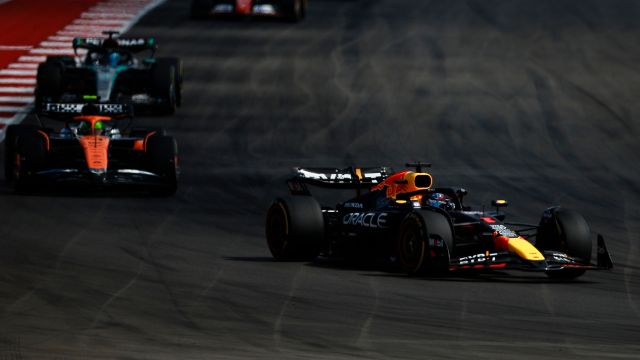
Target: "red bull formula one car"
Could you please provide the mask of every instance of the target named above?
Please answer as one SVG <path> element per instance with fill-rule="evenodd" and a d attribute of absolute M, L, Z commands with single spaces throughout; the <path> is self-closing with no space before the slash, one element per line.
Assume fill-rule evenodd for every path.
<path fill-rule="evenodd" d="M 229 15 L 250 16 L 271 17 L 282 18 L 294 22 L 300 21 L 305 17 L 308 4 L 308 0 L 192 0 L 191 9 L 191 16 L 194 18 L 203 18 L 215 15 Z"/>
<path fill-rule="evenodd" d="M 421 274 L 508 269 L 543 272 L 551 278 L 569 279 L 579 277 L 587 270 L 611 269 L 613 265 L 602 235 L 597 235 L 597 264 L 592 264 L 592 238 L 590 229 L 584 218 L 577 212 L 559 207 L 545 209 L 537 225 L 507 222 L 501 208 L 508 205 L 504 200 L 493 201 L 494 211 L 475 210 L 462 203 L 467 191 L 462 189 L 432 187 L 432 176 L 421 169 L 429 164 L 406 164 L 417 169 L 392 173 L 389 168 L 354 168 L 340 169 L 318 168 L 298 168 L 294 177 L 288 181 L 291 196 L 277 198 L 268 210 L 266 221 L 266 237 L 269 248 L 275 259 L 285 261 L 315 259 L 319 254 L 355 259 L 383 259 L 399 264 L 408 274 Z M 355 189 L 358 195 L 334 207 L 320 206 L 308 189 L 308 184 L 335 189 Z"/>
<path fill-rule="evenodd" d="M 105 188 L 119 186 L 141 187 L 155 194 L 165 196 L 172 195 L 177 190 L 177 179 L 179 174 L 177 144 L 174 138 L 166 135 L 164 130 L 159 128 L 129 128 L 132 120 L 130 108 L 123 104 L 94 104 L 44 103 L 42 110 L 42 114 L 53 119 L 62 121 L 63 125 L 59 129 L 25 124 L 11 125 L 7 128 L 5 142 L 5 179 L 20 192 L 37 190 L 41 186 L 72 184 L 75 188 L 79 185 L 87 185 L 97 188 Z M 128 126 L 120 126 L 124 123 Z"/>

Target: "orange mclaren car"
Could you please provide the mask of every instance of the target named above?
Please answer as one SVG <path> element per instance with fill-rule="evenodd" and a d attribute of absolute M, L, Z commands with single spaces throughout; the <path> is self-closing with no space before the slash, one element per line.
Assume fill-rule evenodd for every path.
<path fill-rule="evenodd" d="M 159 128 L 131 128 L 122 124 L 131 125 L 132 119 L 128 107 L 123 104 L 90 104 L 46 103 L 42 109 L 42 115 L 59 121 L 62 125 L 56 130 L 43 126 L 21 124 L 9 126 L 6 131 L 5 152 L 5 179 L 19 191 L 32 191 L 45 184 L 85 184 L 100 188 L 124 185 L 140 187 L 159 195 L 170 195 L 176 192 L 179 171 L 177 145 L 176 140 Z"/>

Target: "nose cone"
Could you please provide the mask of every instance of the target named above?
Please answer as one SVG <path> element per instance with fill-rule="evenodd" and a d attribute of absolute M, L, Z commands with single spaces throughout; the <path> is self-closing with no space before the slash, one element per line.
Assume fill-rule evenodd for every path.
<path fill-rule="evenodd" d="M 544 256 L 530 243 L 526 240 L 520 237 L 516 238 L 510 238 L 508 243 L 509 251 L 515 253 L 523 259 L 531 261 L 541 261 L 545 260 Z"/>
<path fill-rule="evenodd" d="M 107 169 L 105 168 L 103 169 L 89 169 L 89 171 L 92 181 L 98 184 L 101 184 L 106 182 L 106 177 Z"/>
<path fill-rule="evenodd" d="M 106 169 L 108 168 L 108 152 L 110 140 L 105 136 L 95 135 L 81 136 L 80 142 L 84 150 L 86 163 L 88 168 L 92 174 L 96 174 L 98 175 L 106 173 Z"/>

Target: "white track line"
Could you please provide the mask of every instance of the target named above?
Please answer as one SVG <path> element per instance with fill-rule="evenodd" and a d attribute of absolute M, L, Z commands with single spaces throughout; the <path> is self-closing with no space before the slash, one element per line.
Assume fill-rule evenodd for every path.
<path fill-rule="evenodd" d="M 13 69 L 37 69 L 39 63 L 13 63 L 8 65 L 8 68 Z"/>
<path fill-rule="evenodd" d="M 134 17 L 135 16 L 134 14 L 120 13 L 112 12 L 114 13 L 98 12 L 86 12 L 81 15 L 82 20 L 83 19 L 123 19 L 127 20 Z"/>
<path fill-rule="evenodd" d="M 20 56 L 18 59 L 19 62 L 33 62 L 38 63 L 46 61 L 46 56 Z"/>
<path fill-rule="evenodd" d="M 62 42 L 58 41 L 44 41 L 39 44 L 39 47 L 54 48 L 68 48 L 72 47 L 72 45 L 70 41 L 66 41 Z"/>
<path fill-rule="evenodd" d="M 0 84 L 18 84 L 35 85 L 36 83 L 36 79 L 34 78 L 1 78 L 0 76 Z"/>
<path fill-rule="evenodd" d="M 6 87 L 0 86 L 0 93 L 7 94 L 24 94 L 33 93 L 35 89 L 34 87 Z"/>
<path fill-rule="evenodd" d="M 108 25 L 69 25 L 64 28 L 65 31 L 75 31 L 79 32 L 94 31 L 107 31 L 113 29 L 114 26 Z"/>
<path fill-rule="evenodd" d="M 29 103 L 33 101 L 35 97 L 31 96 L 0 96 L 0 103 Z"/>
<path fill-rule="evenodd" d="M 0 71 L 0 75 L 7 75 L 28 76 L 36 76 L 37 72 L 38 71 L 32 70 L 19 70 L 7 69 L 3 69 L 1 70 Z"/>
<path fill-rule="evenodd" d="M 69 36 L 51 36 L 47 39 L 50 41 L 55 41 L 71 43 L 74 38 L 75 37 Z"/>
<path fill-rule="evenodd" d="M 45 48 L 36 48 L 32 50 L 29 53 L 34 54 L 56 55 L 74 55 L 74 53 L 73 49 L 65 49 Z"/>
<path fill-rule="evenodd" d="M 128 23 L 128 19 L 78 19 L 73 22 L 74 25 L 106 25 L 113 26 L 115 23 L 115 26 L 121 26 L 127 23 Z"/>
<path fill-rule="evenodd" d="M 0 45 L 0 51 L 20 51 L 29 50 L 33 47 L 31 46 L 22 46 L 4 45 Z"/>
<path fill-rule="evenodd" d="M 103 36 L 102 31 L 88 31 L 84 32 L 72 31 L 61 30 L 55 34 L 60 36 L 81 37 L 99 37 Z"/>
<path fill-rule="evenodd" d="M 20 112 L 24 110 L 25 110 L 26 107 L 22 106 L 4 106 L 0 105 L 0 112 Z"/>

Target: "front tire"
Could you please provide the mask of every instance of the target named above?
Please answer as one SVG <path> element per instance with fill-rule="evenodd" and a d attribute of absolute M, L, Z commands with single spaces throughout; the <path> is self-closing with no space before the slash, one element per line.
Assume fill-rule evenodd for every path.
<path fill-rule="evenodd" d="M 44 101 L 55 101 L 62 95 L 64 66 L 62 62 L 57 60 L 55 61 L 49 61 L 39 64 L 37 72 L 36 101 L 35 105 L 36 109 L 36 112 L 40 112 Z"/>
<path fill-rule="evenodd" d="M 160 103 L 156 105 L 156 112 L 163 115 L 170 115 L 174 114 L 178 105 L 178 93 L 181 89 L 181 87 L 178 83 L 177 78 L 178 70 L 175 63 L 169 59 L 158 59 L 151 69 L 152 95 Z"/>
<path fill-rule="evenodd" d="M 202 19 L 207 17 L 211 11 L 212 5 L 210 0 L 192 0 L 190 10 L 190 15 L 192 19 Z"/>
<path fill-rule="evenodd" d="M 295 23 L 301 21 L 305 17 L 306 13 L 306 8 L 307 2 L 304 0 L 288 0 L 286 4 L 286 17 L 287 21 Z"/>
<path fill-rule="evenodd" d="M 272 256 L 279 261 L 312 261 L 319 255 L 324 237 L 324 220 L 321 208 L 317 201 L 309 196 L 293 196 L 289 197 L 276 199 L 267 211 L 266 222 L 266 238 Z"/>
<path fill-rule="evenodd" d="M 582 215 L 574 211 L 560 208 L 553 208 L 547 210 L 543 216 L 540 223 L 536 240 L 536 246 L 541 250 L 550 250 L 563 252 L 572 257 L 578 258 L 583 264 L 590 264 L 592 245 L 590 235 L 590 229 L 587 222 Z M 547 272 L 548 277 L 556 279 L 569 279 L 576 278 L 584 274 L 585 269 L 564 269 L 560 270 Z"/>
<path fill-rule="evenodd" d="M 44 167 L 47 155 L 47 149 L 44 135 L 39 132 L 36 127 L 27 125 L 18 125 L 14 128 L 12 136 L 15 147 L 12 154 L 13 162 L 11 166 L 11 174 L 8 180 L 14 187 L 17 192 L 28 192 L 32 190 L 34 182 L 33 179 L 35 173 Z"/>
<path fill-rule="evenodd" d="M 437 211 L 426 210 L 412 212 L 401 222 L 396 242 L 396 247 L 398 259 L 401 266 L 409 275 L 444 274 L 448 273 L 449 263 L 449 249 L 454 239 L 453 228 L 447 216 Z"/>
<path fill-rule="evenodd" d="M 169 196 L 174 195 L 177 190 L 178 166 L 178 150 L 176 140 L 170 136 L 163 136 L 155 135 L 149 137 L 146 146 L 146 150 L 151 170 L 162 178 L 163 184 L 151 192 L 158 196 Z"/>

